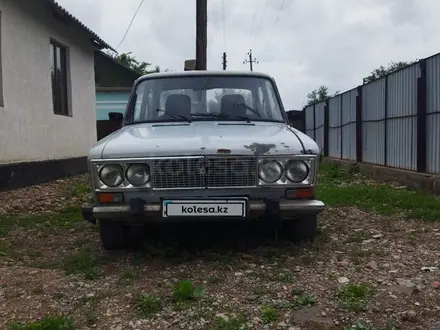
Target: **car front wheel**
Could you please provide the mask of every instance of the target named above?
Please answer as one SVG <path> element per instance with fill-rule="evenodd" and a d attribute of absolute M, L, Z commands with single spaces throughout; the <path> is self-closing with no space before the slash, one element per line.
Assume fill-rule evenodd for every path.
<path fill-rule="evenodd" d="M 294 219 L 289 219 L 283 220 L 282 227 L 280 233 L 287 239 L 292 242 L 297 243 L 304 241 L 313 241 L 316 235 L 317 231 L 317 214 L 312 214 L 310 215 L 304 215 Z"/>
<path fill-rule="evenodd" d="M 100 235 L 101 241 L 103 248 L 108 250 L 121 249 L 127 247 L 128 239 L 129 228 L 125 224 L 108 220 L 100 220 L 99 223 Z"/>

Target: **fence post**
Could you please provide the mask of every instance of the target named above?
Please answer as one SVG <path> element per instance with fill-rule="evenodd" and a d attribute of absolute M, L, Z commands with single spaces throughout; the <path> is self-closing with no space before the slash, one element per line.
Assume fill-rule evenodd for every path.
<path fill-rule="evenodd" d="M 417 153 L 417 172 L 426 172 L 426 160 L 427 156 L 426 145 L 426 133 L 427 101 L 427 89 L 426 66 L 426 60 L 424 59 L 419 61 L 420 75 L 417 79 L 417 135 L 416 139 Z"/>
<path fill-rule="evenodd" d="M 340 132 L 340 159 L 343 159 L 343 126 L 342 122 L 343 118 L 343 94 L 340 94 L 340 128 L 339 126 Z"/>
<path fill-rule="evenodd" d="M 316 140 L 316 117 L 315 108 L 315 104 L 313 104 L 313 140 L 317 141 Z"/>
<path fill-rule="evenodd" d="M 384 97 L 385 101 L 384 108 L 384 166 L 388 166 L 387 156 L 388 154 L 388 144 L 387 146 L 388 138 L 388 130 L 387 126 L 388 118 L 388 80 L 389 75 L 385 75 L 385 93 Z"/>
<path fill-rule="evenodd" d="M 358 162 L 362 162 L 363 150 L 363 144 L 362 140 L 363 136 L 362 129 L 362 86 L 358 86 L 357 89 L 358 94 L 356 98 L 356 161 Z"/>
<path fill-rule="evenodd" d="M 327 157 L 329 156 L 329 101 L 328 98 L 325 102 L 324 113 L 324 156 Z"/>

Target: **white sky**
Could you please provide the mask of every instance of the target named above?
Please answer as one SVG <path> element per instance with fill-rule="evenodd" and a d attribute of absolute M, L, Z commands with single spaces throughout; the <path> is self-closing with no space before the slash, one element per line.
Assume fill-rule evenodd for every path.
<path fill-rule="evenodd" d="M 366 76 L 375 68 L 393 61 L 403 61 L 419 59 L 440 52 L 440 0 L 208 0 L 208 69 L 222 70 L 221 55 L 226 50 L 228 59 L 228 70 L 248 70 L 250 65 L 242 63 L 251 47 L 259 63 L 254 65 L 254 70 L 271 74 L 277 81 L 286 110 L 303 108 L 307 93 L 323 84 L 327 85 L 331 92 L 350 89 L 362 83 L 362 78 Z M 145 0 L 119 52 L 132 52 L 136 59 L 176 71 L 183 70 L 184 60 L 195 57 L 195 0 Z M 58 0 L 59 3 L 107 42 L 115 48 L 119 43 L 141 0 Z"/>

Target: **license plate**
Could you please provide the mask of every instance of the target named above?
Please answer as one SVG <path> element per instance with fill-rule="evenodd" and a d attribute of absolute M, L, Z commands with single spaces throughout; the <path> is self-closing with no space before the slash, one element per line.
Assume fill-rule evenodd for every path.
<path fill-rule="evenodd" d="M 246 200 L 241 199 L 239 200 L 164 200 L 162 204 L 162 213 L 164 218 L 169 217 L 246 217 Z"/>

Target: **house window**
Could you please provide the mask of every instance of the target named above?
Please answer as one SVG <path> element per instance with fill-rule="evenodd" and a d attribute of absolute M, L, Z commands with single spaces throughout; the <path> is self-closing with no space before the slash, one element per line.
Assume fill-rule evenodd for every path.
<path fill-rule="evenodd" d="M 68 104 L 68 83 L 67 48 L 54 41 L 51 41 L 50 46 L 51 68 L 52 93 L 53 101 L 53 108 L 55 114 L 68 116 L 70 115 Z"/>

